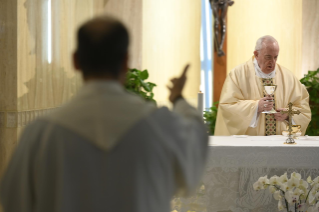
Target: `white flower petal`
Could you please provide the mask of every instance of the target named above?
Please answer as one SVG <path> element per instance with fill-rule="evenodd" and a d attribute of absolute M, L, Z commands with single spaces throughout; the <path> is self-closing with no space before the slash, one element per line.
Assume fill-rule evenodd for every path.
<path fill-rule="evenodd" d="M 274 199 L 277 200 L 281 200 L 282 198 L 282 194 L 281 196 L 280 191 L 275 191 L 273 195 Z"/>
<path fill-rule="evenodd" d="M 309 183 L 313 182 L 312 181 L 312 180 L 311 176 L 308 176 L 307 181 Z"/>
<path fill-rule="evenodd" d="M 273 193 L 271 194 L 275 193 L 276 189 L 277 191 L 276 187 L 272 186 L 269 186 L 269 189 L 270 193 Z"/>
<path fill-rule="evenodd" d="M 299 180 L 301 179 L 301 175 L 298 173 L 294 172 L 291 174 L 291 178 L 295 178 Z"/>

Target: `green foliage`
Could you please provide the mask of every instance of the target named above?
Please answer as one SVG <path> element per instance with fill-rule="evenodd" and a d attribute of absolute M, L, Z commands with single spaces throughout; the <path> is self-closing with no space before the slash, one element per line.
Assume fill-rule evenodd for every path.
<path fill-rule="evenodd" d="M 145 82 L 144 80 L 148 79 L 149 75 L 148 71 L 146 70 L 142 71 L 135 69 L 130 69 L 127 74 L 127 77 L 125 85 L 126 90 L 127 90 L 136 94 L 140 96 L 145 99 L 145 100 L 154 102 L 156 105 L 156 101 L 154 100 L 154 96 L 153 89 L 156 85 L 156 84 L 149 82 Z"/>
<path fill-rule="evenodd" d="M 208 111 L 204 111 L 203 118 L 204 116 L 204 120 L 207 125 L 209 130 L 209 134 L 212 135 L 214 135 L 215 127 L 217 116 L 218 107 L 217 106 L 219 102 L 214 102 L 212 107 L 208 108 L 209 109 Z"/>
<path fill-rule="evenodd" d="M 319 136 L 319 68 L 315 71 L 309 71 L 307 75 L 303 76 L 305 77 L 300 80 L 301 83 L 305 85 L 308 91 L 309 95 L 309 102 L 312 116 L 311 117 L 311 122 L 310 122 L 306 132 L 306 135 L 313 136 Z"/>

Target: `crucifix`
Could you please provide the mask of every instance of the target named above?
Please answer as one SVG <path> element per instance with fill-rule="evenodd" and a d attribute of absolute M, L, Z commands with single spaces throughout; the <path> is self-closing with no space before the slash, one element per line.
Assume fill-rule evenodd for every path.
<path fill-rule="evenodd" d="M 289 128 L 288 129 L 289 133 L 288 138 L 285 143 L 286 144 L 295 144 L 295 142 L 292 136 L 292 116 L 296 114 L 299 115 L 301 112 L 298 110 L 293 110 L 292 108 L 293 104 L 291 102 L 288 104 L 288 108 L 290 108 L 286 111 L 281 111 L 281 114 L 288 114 L 288 124 Z"/>
<path fill-rule="evenodd" d="M 235 2 L 231 0 L 209 0 L 213 12 L 214 20 L 214 30 L 215 34 L 214 38 L 216 50 L 219 57 L 224 56 L 225 54 L 222 49 L 226 34 L 226 19 L 228 6 L 232 6 Z"/>

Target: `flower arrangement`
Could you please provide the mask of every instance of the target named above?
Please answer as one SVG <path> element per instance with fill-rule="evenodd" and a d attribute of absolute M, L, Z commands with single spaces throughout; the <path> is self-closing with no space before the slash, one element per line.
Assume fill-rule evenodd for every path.
<path fill-rule="evenodd" d="M 288 179 L 287 173 L 286 173 L 279 177 L 275 175 L 268 180 L 267 176 L 261 177 L 253 185 L 254 190 L 259 190 L 268 189 L 273 195 L 274 199 L 278 200 L 278 207 L 279 211 L 283 210 L 289 212 L 293 211 L 298 212 L 319 212 L 319 176 L 312 180 L 310 176 L 307 179 L 307 181 L 301 179 L 301 174 L 293 172 L 290 179 Z"/>
<path fill-rule="evenodd" d="M 171 212 L 178 212 L 182 211 L 191 212 L 207 212 L 207 210 L 203 201 L 205 199 L 204 197 L 206 193 L 206 189 L 204 184 L 202 182 L 196 190 L 196 195 L 193 196 L 193 197 L 185 199 L 186 198 L 181 198 L 176 196 L 172 199 L 171 204 Z"/>

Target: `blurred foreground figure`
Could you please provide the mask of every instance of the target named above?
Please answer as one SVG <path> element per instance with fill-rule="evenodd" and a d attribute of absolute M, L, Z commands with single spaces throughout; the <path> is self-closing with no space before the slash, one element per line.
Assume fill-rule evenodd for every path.
<path fill-rule="evenodd" d="M 189 195 L 197 186 L 204 168 L 208 138 L 200 114 L 183 99 L 182 92 L 186 79 L 187 66 L 180 77 L 171 80 L 170 95 L 169 99 L 174 105 L 173 113 L 165 107 L 158 108 L 137 96 L 126 92 L 123 86 L 128 68 L 128 54 L 129 36 L 125 27 L 118 21 L 109 17 L 100 17 L 89 21 L 80 28 L 77 35 L 77 49 L 74 55 L 74 66 L 83 73 L 85 84 L 74 99 L 51 115 L 37 120 L 26 128 L 4 176 L 1 187 L 1 200 L 5 212 L 103 212 L 107 211 L 126 212 L 170 212 L 170 200 L 174 194 Z"/>

